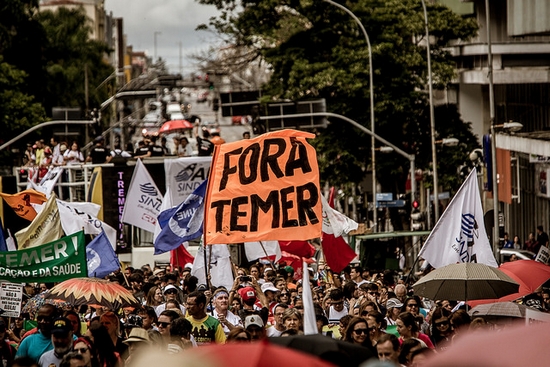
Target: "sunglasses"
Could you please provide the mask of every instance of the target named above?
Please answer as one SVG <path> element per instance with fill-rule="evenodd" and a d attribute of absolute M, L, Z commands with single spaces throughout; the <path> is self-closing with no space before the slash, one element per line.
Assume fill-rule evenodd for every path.
<path fill-rule="evenodd" d="M 168 322 L 158 322 L 158 326 L 165 328 L 169 326 L 171 324 Z"/>
<path fill-rule="evenodd" d="M 175 290 L 169 290 L 165 292 L 163 293 L 165 294 L 177 294 L 177 291 Z"/>
<path fill-rule="evenodd" d="M 410 308 L 414 307 L 418 308 L 420 306 L 417 304 L 408 304 L 407 307 L 412 307 Z"/>
<path fill-rule="evenodd" d="M 436 322 L 433 324 L 437 327 L 443 326 L 447 326 L 451 324 L 450 323 L 449 321 L 444 321 L 442 322 Z"/>
<path fill-rule="evenodd" d="M 369 330 L 370 329 L 367 328 L 363 329 L 356 329 L 352 331 L 358 335 L 367 334 L 368 334 Z"/>
<path fill-rule="evenodd" d="M 280 293 L 281 298 L 283 296 L 289 296 L 289 294 L 287 293 Z"/>
<path fill-rule="evenodd" d="M 88 348 L 76 348 L 75 347 L 74 352 L 78 352 L 79 354 L 83 354 L 87 352 L 90 349 Z"/>

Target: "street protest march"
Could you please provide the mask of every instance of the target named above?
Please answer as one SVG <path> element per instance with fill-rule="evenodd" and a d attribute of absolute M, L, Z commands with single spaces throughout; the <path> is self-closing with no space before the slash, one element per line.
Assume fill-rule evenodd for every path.
<path fill-rule="evenodd" d="M 398 266 L 399 255 L 382 251 L 375 255 L 391 266 L 376 268 L 363 267 L 365 245 L 351 235 L 360 225 L 342 212 L 341 204 L 321 189 L 317 154 L 309 141 L 315 134 L 292 130 L 283 130 L 216 146 L 212 157 L 184 157 L 165 160 L 162 181 L 139 158 L 134 167 L 115 167 L 118 226 L 108 225 L 99 203 L 58 200 L 55 184 L 42 192 L 30 188 L 22 194 L 1 195 L 18 216 L 29 222 L 12 237 L 7 224 L 0 228 L 0 309 L 0 334 L 9 329 L 5 339 L 12 351 L 3 367 L 23 366 L 20 358 L 27 357 L 39 367 L 118 367 L 157 363 L 178 366 L 195 358 L 204 366 L 249 366 L 247 356 L 259 356 L 255 365 L 358 366 L 376 357 L 395 366 L 421 366 L 422 356 L 436 361 L 447 353 L 462 357 L 472 346 L 468 341 L 494 348 L 493 340 L 504 335 L 511 341 L 521 334 L 523 343 L 548 342 L 548 331 L 538 324 L 550 322 L 550 306 L 548 252 L 545 246 L 535 259 L 512 261 L 497 266 L 485 228 L 475 168 L 455 195 L 420 250 L 421 272 Z M 134 266 L 121 244 L 122 231 L 148 239 L 151 262 Z M 45 348 L 34 347 L 39 339 Z M 96 167 L 96 178 L 103 174 Z"/>

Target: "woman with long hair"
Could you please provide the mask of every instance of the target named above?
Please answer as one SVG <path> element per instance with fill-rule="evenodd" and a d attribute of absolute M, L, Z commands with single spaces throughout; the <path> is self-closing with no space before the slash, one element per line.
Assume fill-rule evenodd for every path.
<path fill-rule="evenodd" d="M 100 316 L 100 322 L 107 330 L 110 338 L 112 342 L 115 347 L 115 351 L 118 352 L 121 357 L 126 358 L 125 354 L 128 348 L 127 344 L 124 344 L 121 335 L 121 328 L 120 321 L 117 315 L 113 311 L 109 311 Z"/>
<path fill-rule="evenodd" d="M 409 312 L 402 312 L 398 317 L 396 321 L 397 330 L 400 335 L 400 341 L 402 342 L 407 339 L 416 338 L 422 340 L 428 347 L 433 349 L 434 346 L 429 337 L 425 334 L 420 332 L 420 329 L 415 316 Z"/>
<path fill-rule="evenodd" d="M 106 327 L 98 322 L 92 322 L 86 333 L 86 334 L 93 342 L 96 347 L 99 367 L 122 367 L 123 363 L 120 354 L 115 350 L 115 346 Z"/>
<path fill-rule="evenodd" d="M 354 344 L 366 347 L 373 350 L 372 344 L 369 338 L 369 330 L 367 322 L 364 318 L 360 317 L 353 317 L 349 322 L 344 335 L 344 340 Z"/>
<path fill-rule="evenodd" d="M 64 154 L 64 158 L 65 162 L 67 165 L 71 165 L 82 164 L 84 161 L 84 157 L 81 151 L 80 150 L 79 144 L 75 141 L 73 141 L 71 145 L 70 149 L 66 150 Z"/>
<path fill-rule="evenodd" d="M 67 318 L 70 321 L 73 328 L 73 333 L 77 338 L 81 336 L 82 336 L 81 327 L 81 322 L 80 317 L 78 313 L 72 310 L 68 310 L 64 312 L 63 316 Z"/>
<path fill-rule="evenodd" d="M 147 306 L 156 307 L 163 303 L 164 301 L 164 297 L 161 288 L 157 286 L 152 286 L 154 287 L 151 287 L 147 294 L 145 304 Z"/>
<path fill-rule="evenodd" d="M 450 320 L 452 313 L 445 308 L 438 307 L 432 312 L 431 323 L 431 339 L 437 350 L 444 350 L 448 346 L 452 339 L 453 329 L 451 325 Z"/>

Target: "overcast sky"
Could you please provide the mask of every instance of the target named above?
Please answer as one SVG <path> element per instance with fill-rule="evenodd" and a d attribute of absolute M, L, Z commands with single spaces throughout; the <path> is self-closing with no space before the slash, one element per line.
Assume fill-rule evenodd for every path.
<path fill-rule="evenodd" d="M 161 32 L 157 37 L 157 56 L 165 59 L 171 72 L 178 73 L 180 62 L 179 42 L 182 42 L 182 55 L 183 73 L 186 74 L 197 70 L 193 66 L 193 61 L 186 56 L 207 49 L 209 45 L 216 44 L 215 36 L 209 31 L 194 31 L 198 25 L 203 23 L 207 24 L 210 17 L 217 14 L 217 9 L 213 6 L 201 5 L 193 0 L 105 0 L 105 10 L 118 18 L 123 18 L 124 32 L 127 37 L 127 44 L 133 46 L 134 51 L 144 51 L 153 58 L 155 52 L 154 43 L 154 32 Z"/>

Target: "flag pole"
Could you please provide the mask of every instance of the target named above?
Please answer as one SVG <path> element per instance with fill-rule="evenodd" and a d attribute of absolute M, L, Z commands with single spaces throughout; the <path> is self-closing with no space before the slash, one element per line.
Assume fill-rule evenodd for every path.
<path fill-rule="evenodd" d="M 275 266 L 271 259 L 270 259 L 268 254 L 262 242 L 263 241 L 259 241 L 260 244 L 264 253 L 265 254 L 267 259 L 268 259 L 273 270 L 274 272 L 275 270 Z"/>

